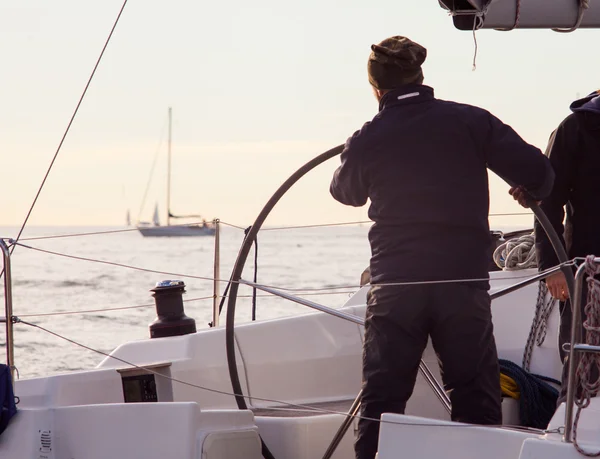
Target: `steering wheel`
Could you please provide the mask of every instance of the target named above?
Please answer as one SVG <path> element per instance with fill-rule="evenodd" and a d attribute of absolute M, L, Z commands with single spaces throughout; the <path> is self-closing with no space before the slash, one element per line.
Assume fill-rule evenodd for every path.
<path fill-rule="evenodd" d="M 239 409 L 246 410 L 248 409 L 238 373 L 235 349 L 235 338 L 234 333 L 236 304 L 239 287 L 239 282 L 252 245 L 265 220 L 284 194 L 307 173 L 324 162 L 340 154 L 344 148 L 343 143 L 319 155 L 305 164 L 287 179 L 277 190 L 262 209 L 244 240 L 237 257 L 229 283 L 230 289 L 227 306 L 226 325 L 226 353 L 230 377 L 233 391 Z M 565 249 L 547 217 L 535 202 L 530 201 L 529 205 L 538 220 L 549 238 L 560 262 L 565 263 L 568 259 Z M 574 277 L 571 267 L 562 265 L 561 269 L 564 273 L 566 278 L 570 297 L 574 299 Z M 265 459 L 274 459 L 274 457 L 261 437 L 262 453 Z"/>

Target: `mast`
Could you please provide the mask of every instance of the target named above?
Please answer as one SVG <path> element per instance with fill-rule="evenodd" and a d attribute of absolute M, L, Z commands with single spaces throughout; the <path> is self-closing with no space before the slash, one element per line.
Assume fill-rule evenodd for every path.
<path fill-rule="evenodd" d="M 170 208 L 170 199 L 171 177 L 171 151 L 172 129 L 172 109 L 173 108 L 169 107 L 168 112 L 169 123 L 168 138 L 168 161 L 167 184 L 167 226 L 170 226 L 170 216 L 171 215 Z"/>

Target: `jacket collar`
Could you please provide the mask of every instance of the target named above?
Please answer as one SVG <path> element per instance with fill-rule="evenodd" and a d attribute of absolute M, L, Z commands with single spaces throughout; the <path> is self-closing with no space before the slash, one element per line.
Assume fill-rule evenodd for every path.
<path fill-rule="evenodd" d="M 380 111 L 393 106 L 410 104 L 428 101 L 434 99 L 434 92 L 433 88 L 424 85 L 410 84 L 390 91 L 384 95 L 380 101 L 379 108 Z"/>

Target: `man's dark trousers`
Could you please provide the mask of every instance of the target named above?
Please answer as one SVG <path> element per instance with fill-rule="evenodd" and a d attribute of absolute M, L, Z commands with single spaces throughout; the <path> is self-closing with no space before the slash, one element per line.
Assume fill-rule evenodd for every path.
<path fill-rule="evenodd" d="M 439 360 L 445 389 L 450 392 L 452 407 L 452 420 L 467 423 L 498 425 L 502 423 L 499 367 L 491 315 L 491 301 L 486 286 L 482 287 L 471 283 L 453 283 L 404 286 L 373 286 L 368 294 L 363 359 L 363 391 L 361 406 L 361 417 L 379 419 L 383 412 L 403 413 L 414 388 L 420 360 L 430 335 Z M 360 419 L 358 436 L 355 446 L 357 459 L 374 459 L 378 445 L 379 422 Z"/>

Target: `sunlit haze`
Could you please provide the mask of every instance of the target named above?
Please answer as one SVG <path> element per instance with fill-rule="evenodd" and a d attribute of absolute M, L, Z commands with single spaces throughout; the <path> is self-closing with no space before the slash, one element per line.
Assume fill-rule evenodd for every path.
<path fill-rule="evenodd" d="M 168 106 L 173 106 L 173 141 L 172 212 L 197 214 L 238 224 L 250 224 L 274 190 L 297 168 L 317 154 L 339 144 L 375 114 L 378 108 L 365 76 L 370 45 L 392 35 L 406 35 L 429 49 L 424 68 L 426 83 L 435 89 L 437 97 L 483 106 L 512 126 L 528 141 L 544 150 L 551 132 L 569 112 L 569 102 L 599 88 L 600 62 L 593 57 L 600 31 L 583 30 L 567 35 L 549 31 L 477 32 L 477 69 L 473 72 L 474 34 L 456 30 L 436 0 L 250 1 L 130 0 L 32 215 L 30 225 L 124 225 L 127 209 L 136 221 L 156 151 L 160 147 L 155 173 L 141 218 L 149 220 L 156 201 L 164 219 L 166 194 L 166 131 Z M 122 1 L 24 0 L 4 3 L 0 17 L 0 149 L 2 162 L 0 184 L 0 225 L 21 225 L 120 7 Z M 268 224 L 318 223 L 366 219 L 366 207 L 358 209 L 343 207 L 329 196 L 330 175 L 340 162 L 337 157 L 307 176 L 279 205 Z M 495 179 L 492 188 L 492 213 L 520 211 L 507 194 L 507 186 Z"/>

